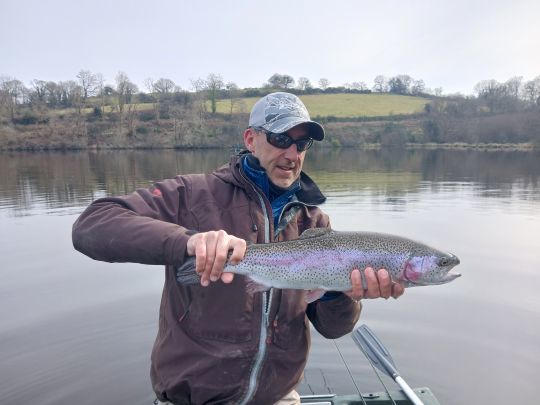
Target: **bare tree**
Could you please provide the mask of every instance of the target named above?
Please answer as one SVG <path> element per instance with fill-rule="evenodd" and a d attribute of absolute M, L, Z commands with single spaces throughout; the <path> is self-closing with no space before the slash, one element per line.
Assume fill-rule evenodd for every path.
<path fill-rule="evenodd" d="M 230 114 L 232 115 L 234 110 L 238 110 L 237 111 L 241 109 L 243 105 L 243 103 L 240 97 L 240 90 L 238 86 L 233 82 L 229 82 L 227 83 L 226 83 L 225 87 L 228 93 L 230 101 Z"/>
<path fill-rule="evenodd" d="M 413 80 L 411 87 L 411 91 L 410 89 L 411 94 L 415 95 L 419 95 L 425 93 L 425 85 L 424 81 L 420 79 L 421 80 Z"/>
<path fill-rule="evenodd" d="M 523 87 L 522 92 L 523 97 L 528 103 L 532 104 L 536 104 L 540 105 L 540 75 L 525 83 Z"/>
<path fill-rule="evenodd" d="M 379 75 L 375 77 L 374 82 L 373 91 L 381 93 L 389 91 L 388 90 L 388 80 L 385 76 L 381 75 Z"/>
<path fill-rule="evenodd" d="M 318 82 L 319 86 L 322 90 L 326 90 L 330 85 L 330 81 L 326 78 L 321 78 Z"/>
<path fill-rule="evenodd" d="M 148 93 L 153 93 L 154 91 L 154 81 L 152 78 L 148 77 L 149 78 L 144 79 L 143 83 Z"/>
<path fill-rule="evenodd" d="M 347 85 L 348 88 L 359 91 L 364 91 L 368 89 L 366 83 L 364 82 L 353 82 Z"/>
<path fill-rule="evenodd" d="M 513 99 L 517 100 L 519 98 L 520 94 L 520 89 L 521 91 L 523 77 L 521 76 L 516 76 L 507 80 L 504 84 L 507 96 L 508 96 Z"/>
<path fill-rule="evenodd" d="M 173 92 L 175 87 L 175 83 L 170 79 L 165 78 L 161 78 L 154 82 L 153 85 L 153 91 L 160 94 L 169 94 Z"/>
<path fill-rule="evenodd" d="M 77 111 L 78 115 L 80 116 L 82 112 L 83 94 L 82 88 L 77 82 L 72 80 L 58 82 L 58 86 L 61 93 L 61 103 L 66 107 L 74 107 Z"/>
<path fill-rule="evenodd" d="M 118 108 L 121 115 L 122 115 L 124 108 L 125 104 L 130 103 L 132 97 L 138 90 L 137 86 L 131 82 L 126 73 L 120 71 L 115 78 L 116 82 L 116 91 L 118 99 Z"/>
<path fill-rule="evenodd" d="M 0 79 L 0 106 L 7 111 L 10 119 L 14 122 L 16 108 L 23 100 L 25 89 L 24 84 L 20 81 L 14 78 L 3 76 Z"/>
<path fill-rule="evenodd" d="M 305 77 L 299 77 L 297 83 L 297 88 L 300 90 L 308 90 L 312 88 L 313 87 L 309 79 Z"/>
<path fill-rule="evenodd" d="M 32 98 L 32 103 L 46 103 L 47 87 L 47 81 L 35 79 L 30 82 L 33 90 L 31 98 Z"/>
<path fill-rule="evenodd" d="M 205 82 L 205 88 L 208 94 L 208 97 L 211 103 L 211 110 L 214 115 L 217 109 L 217 99 L 218 93 L 224 86 L 224 82 L 222 76 L 212 73 L 208 75 L 208 76 Z"/>
<path fill-rule="evenodd" d="M 506 89 L 504 84 L 502 84 L 495 80 L 483 80 L 475 85 L 474 90 L 477 95 L 479 100 L 483 101 L 488 108 L 490 112 L 494 112 L 499 109 L 504 108 L 503 106 L 506 104 Z"/>
<path fill-rule="evenodd" d="M 83 101 L 86 101 L 88 97 L 96 94 L 98 87 L 99 82 L 97 75 L 92 73 L 88 70 L 81 70 L 77 75 L 78 81 L 80 86 L 82 90 L 82 95 Z"/>

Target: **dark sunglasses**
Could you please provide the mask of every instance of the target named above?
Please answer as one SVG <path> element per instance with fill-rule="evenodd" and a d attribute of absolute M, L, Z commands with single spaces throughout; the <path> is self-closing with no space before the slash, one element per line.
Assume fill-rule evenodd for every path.
<path fill-rule="evenodd" d="M 262 128 L 253 128 L 258 131 L 264 132 L 266 136 L 267 142 L 273 146 L 281 149 L 285 149 L 289 148 L 292 144 L 296 144 L 298 152 L 302 152 L 308 149 L 312 146 L 313 142 L 313 138 L 304 138 L 295 140 L 286 133 L 276 133 L 270 132 Z"/>

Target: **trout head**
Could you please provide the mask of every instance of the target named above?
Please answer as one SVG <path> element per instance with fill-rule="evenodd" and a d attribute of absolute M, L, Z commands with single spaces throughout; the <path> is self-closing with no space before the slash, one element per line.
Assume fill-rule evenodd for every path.
<path fill-rule="evenodd" d="M 413 253 L 406 262 L 400 277 L 406 287 L 447 283 L 462 275 L 459 273 L 451 272 L 452 268 L 460 263 L 459 258 L 453 254 L 438 252 L 430 252 L 428 254 L 417 253 Z"/>

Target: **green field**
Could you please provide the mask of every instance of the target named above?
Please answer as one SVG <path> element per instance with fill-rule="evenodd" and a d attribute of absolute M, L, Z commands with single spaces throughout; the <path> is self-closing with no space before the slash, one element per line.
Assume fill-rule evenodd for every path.
<path fill-rule="evenodd" d="M 390 94 L 319 94 L 315 95 L 305 95 L 300 97 L 308 109 L 312 117 L 319 116 L 354 117 L 362 116 L 367 117 L 397 115 L 407 115 L 423 111 L 424 107 L 430 100 L 426 98 L 409 96 L 405 96 Z M 234 105 L 233 112 L 249 112 L 254 104 L 260 98 L 256 97 L 242 99 Z M 217 112 L 224 113 L 229 113 L 231 107 L 230 100 L 225 99 L 217 101 Z M 210 104 L 208 101 L 208 110 L 210 110 Z"/>
<path fill-rule="evenodd" d="M 343 118 L 384 116 L 397 115 L 408 115 L 423 111 L 424 107 L 430 100 L 422 97 L 404 96 L 392 94 L 357 94 L 342 93 L 338 94 L 321 94 L 300 96 L 312 117 L 320 116 L 324 117 L 331 116 Z M 251 109 L 259 97 L 239 98 L 234 103 L 233 113 L 249 113 Z M 227 99 L 217 100 L 217 112 L 227 114 L 231 112 L 231 100 Z M 155 104 L 149 103 L 138 103 L 134 106 L 136 111 L 141 111 L 153 109 Z M 58 115 L 76 111 L 74 108 L 55 110 L 54 114 Z M 92 112 L 92 108 L 87 107 L 82 109 L 83 113 L 87 114 Z M 210 101 L 206 101 L 207 112 L 211 110 Z M 111 106 L 105 106 L 105 112 L 113 111 Z M 128 110 L 130 105 L 126 104 L 124 108 Z"/>

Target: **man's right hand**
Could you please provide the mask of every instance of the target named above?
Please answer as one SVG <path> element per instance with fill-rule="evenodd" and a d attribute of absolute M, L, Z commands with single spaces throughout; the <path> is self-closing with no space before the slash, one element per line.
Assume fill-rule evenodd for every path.
<path fill-rule="evenodd" d="M 242 260 L 246 251 L 246 241 L 228 234 L 224 230 L 216 231 L 203 232 L 192 235 L 188 240 L 187 245 L 187 254 L 191 256 L 195 256 L 196 270 L 201 277 L 201 286 L 208 286 L 210 281 L 214 282 L 220 279 L 227 284 L 233 281 L 233 273 L 223 273 L 223 269 L 227 261 L 228 253 L 232 249 L 232 253 L 229 259 L 229 263 L 236 264 Z"/>

